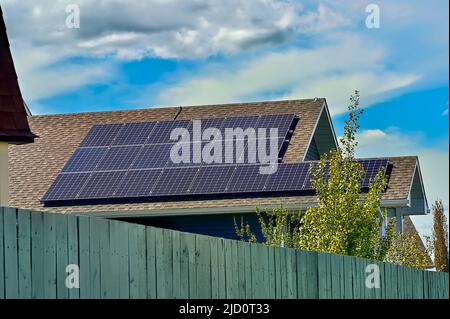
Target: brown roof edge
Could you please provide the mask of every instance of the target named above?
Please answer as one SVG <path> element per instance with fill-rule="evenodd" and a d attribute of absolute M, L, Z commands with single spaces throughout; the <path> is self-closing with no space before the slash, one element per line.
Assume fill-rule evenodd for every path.
<path fill-rule="evenodd" d="M 27 114 L 27 110 L 21 94 L 11 53 L 2 10 L 0 6 L 0 93 L 0 141 L 15 144 L 22 144 L 33 143 L 37 136 L 31 132 L 28 122 Z"/>

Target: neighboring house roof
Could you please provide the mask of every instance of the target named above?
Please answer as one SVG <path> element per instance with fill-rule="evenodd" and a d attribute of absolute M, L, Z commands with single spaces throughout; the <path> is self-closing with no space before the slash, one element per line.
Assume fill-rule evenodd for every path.
<path fill-rule="evenodd" d="M 95 124 L 138 122 L 167 119 L 185 119 L 248 115 L 294 113 L 300 118 L 283 160 L 287 163 L 303 162 L 313 139 L 317 138 L 323 144 L 336 145 L 334 131 L 330 123 L 327 130 L 318 124 L 324 115 L 329 116 L 325 99 L 308 99 L 306 100 L 277 101 L 253 103 L 163 108 L 153 108 L 138 110 L 53 115 L 30 117 L 31 128 L 41 136 L 34 144 L 25 146 L 15 146 L 10 148 L 10 201 L 12 206 L 29 209 L 46 210 L 70 213 L 74 212 L 109 213 L 115 212 L 119 215 L 184 214 L 239 212 L 254 211 L 255 206 L 264 207 L 274 207 L 282 204 L 298 208 L 303 208 L 316 204 L 316 196 L 269 197 L 162 202 L 56 207 L 44 207 L 40 201 L 60 171 L 91 127 Z M 383 200 L 386 207 L 407 207 L 417 166 L 417 157 L 390 157 L 391 167 L 389 187 L 386 192 Z M 329 131 L 328 141 L 324 140 L 325 130 Z M 322 133 L 317 135 L 320 126 Z"/>
<path fill-rule="evenodd" d="M 427 251 L 422 239 L 421 238 L 410 217 L 408 216 L 404 216 L 403 221 L 403 233 L 407 235 L 411 235 L 415 237 L 421 250 L 427 253 L 428 259 L 427 264 L 428 264 L 427 268 L 434 268 L 434 265 L 432 260 Z"/>
<path fill-rule="evenodd" d="M 2 11 L 0 6 L 0 142 L 5 142 L 17 144 L 28 143 L 32 143 L 36 137 L 30 130 L 27 120 L 27 110 L 22 97 L 17 79 L 17 75 L 15 70 L 8 40 Z"/>

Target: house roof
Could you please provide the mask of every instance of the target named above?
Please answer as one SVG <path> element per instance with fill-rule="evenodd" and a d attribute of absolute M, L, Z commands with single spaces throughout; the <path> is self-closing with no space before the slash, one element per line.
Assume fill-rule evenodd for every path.
<path fill-rule="evenodd" d="M 44 207 L 40 201 L 60 171 L 91 127 L 95 124 L 139 122 L 168 119 L 185 119 L 248 115 L 294 113 L 300 118 L 284 158 L 284 162 L 289 163 L 302 162 L 320 115 L 326 104 L 325 99 L 308 99 L 304 100 L 279 101 L 218 105 L 158 108 L 137 110 L 34 116 L 30 118 L 31 128 L 41 136 L 34 144 L 14 146 L 10 148 L 10 205 L 20 208 L 40 210 L 48 210 L 68 213 L 77 212 L 123 212 L 129 214 L 142 212 L 167 213 L 199 212 L 203 210 L 207 212 L 218 211 L 253 211 L 255 206 L 264 207 L 276 206 L 281 203 L 298 207 L 305 207 L 315 203 L 315 196 L 270 197 L 163 202 L 57 207 Z M 399 157 L 389 159 L 392 164 L 389 187 L 384 196 L 384 200 L 394 202 L 401 206 L 408 198 L 417 161 L 417 157 Z"/>
<path fill-rule="evenodd" d="M 1 7 L 0 8 L 0 142 L 17 143 L 32 143 L 36 136 L 30 130 L 27 120 L 27 111 L 20 90 L 11 54 Z"/>
<path fill-rule="evenodd" d="M 425 268 L 433 268 L 434 264 L 431 258 L 428 253 L 426 248 L 413 222 L 409 216 L 404 216 L 403 219 L 403 233 L 405 234 L 414 236 L 417 241 L 418 244 L 420 249 L 426 253 L 428 257 L 427 263 L 427 267 Z"/>

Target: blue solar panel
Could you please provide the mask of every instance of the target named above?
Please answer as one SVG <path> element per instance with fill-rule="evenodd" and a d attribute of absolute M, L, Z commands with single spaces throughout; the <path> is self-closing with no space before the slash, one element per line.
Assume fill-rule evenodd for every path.
<path fill-rule="evenodd" d="M 361 160 L 360 162 L 362 165 L 365 172 L 364 178 L 363 179 L 361 185 L 362 188 L 369 188 L 370 184 L 373 180 L 380 169 L 382 170 L 385 175 L 389 163 L 387 159 L 370 159 L 368 160 Z"/>
<path fill-rule="evenodd" d="M 62 172 L 81 172 L 85 171 L 86 172 L 95 170 L 96 166 L 100 163 L 108 151 L 108 147 L 100 147 L 96 148 L 80 148 L 76 150 L 70 159 L 64 167 Z"/>
<path fill-rule="evenodd" d="M 80 192 L 90 175 L 89 173 L 79 173 L 77 174 L 60 174 L 53 183 L 52 185 L 44 196 L 42 201 L 56 201 L 71 200 L 76 198 L 78 193 Z"/>
<path fill-rule="evenodd" d="M 142 123 L 128 123 L 124 125 L 120 132 L 116 137 L 112 145 L 136 145 L 145 144 L 149 136 L 150 136 L 156 125 L 156 122 L 144 122 Z"/>
<path fill-rule="evenodd" d="M 92 173 L 90 177 L 87 181 L 82 189 L 79 193 L 77 199 L 97 199 L 116 198 L 116 192 L 118 188 L 126 173 L 125 171 L 115 171 L 113 172 L 100 172 Z"/>
<path fill-rule="evenodd" d="M 260 116 L 260 117 L 256 126 L 257 129 L 262 128 L 266 133 L 268 138 L 285 138 L 295 118 L 295 114 L 279 114 L 275 115 Z M 270 136 L 270 128 L 278 128 L 278 136 Z M 263 138 L 261 135 L 259 138 Z"/>
<path fill-rule="evenodd" d="M 129 169 L 131 165 L 138 155 L 142 147 L 140 146 L 121 146 L 119 147 L 113 147 L 109 149 L 107 153 L 104 157 L 102 161 L 97 165 L 96 171 L 120 170 L 124 170 Z"/>
<path fill-rule="evenodd" d="M 135 169 L 163 168 L 167 166 L 170 160 L 170 151 L 173 145 L 174 144 L 155 144 L 151 145 L 144 145 L 136 158 L 133 162 L 130 168 Z"/>
<path fill-rule="evenodd" d="M 239 165 L 234 168 L 233 174 L 228 183 L 226 188 L 226 192 L 229 193 L 260 192 L 264 190 L 264 186 L 269 175 L 261 174 L 260 169 L 260 165 Z"/>
<path fill-rule="evenodd" d="M 228 166 L 220 166 L 216 167 L 212 166 L 204 166 L 199 169 L 198 173 L 190 186 L 190 194 L 222 194 L 226 192 L 226 186 L 232 175 L 234 171 L 235 167 L 230 165 Z"/>
<path fill-rule="evenodd" d="M 190 120 L 173 120 L 169 121 L 161 121 L 157 123 L 152 133 L 147 140 L 147 144 L 171 143 L 179 141 L 177 140 L 171 140 L 171 133 L 177 128 L 182 128 L 187 129 L 190 123 Z"/>
<path fill-rule="evenodd" d="M 138 197 L 145 197 L 150 196 L 158 180 L 162 173 L 162 169 L 152 169 L 150 170 L 132 171 L 128 172 L 122 181 L 116 192 L 116 196 L 120 198 L 121 197 L 129 198 Z"/>
<path fill-rule="evenodd" d="M 80 147 L 88 147 L 105 146 L 109 146 L 113 143 L 114 139 L 118 136 L 121 130 L 124 126 L 124 124 L 104 124 L 102 125 L 94 125 L 90 130 L 82 142 L 81 141 Z"/>
<path fill-rule="evenodd" d="M 153 190 L 152 194 L 156 196 L 186 195 L 190 194 L 189 192 L 191 184 L 198 172 L 199 171 L 199 167 L 190 167 L 186 168 L 181 168 L 167 169 L 163 171 L 160 177 L 158 182 Z"/>
<path fill-rule="evenodd" d="M 265 191 L 294 191 L 305 190 L 306 185 L 309 179 L 309 163 L 297 163 L 295 164 L 288 164 L 278 165 L 276 172 L 273 174 L 269 175 L 264 188 Z"/>

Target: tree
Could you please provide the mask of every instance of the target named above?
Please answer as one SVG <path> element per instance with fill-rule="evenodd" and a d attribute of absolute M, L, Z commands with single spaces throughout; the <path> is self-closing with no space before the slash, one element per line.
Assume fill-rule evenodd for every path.
<path fill-rule="evenodd" d="M 382 170 L 379 171 L 371 182 L 368 193 L 362 196 L 360 187 L 364 173 L 363 167 L 355 158 L 355 151 L 358 144 L 356 137 L 359 126 L 358 121 L 363 112 L 360 106 L 360 99 L 359 92 L 355 91 L 350 100 L 349 111 L 349 117 L 345 122 L 344 133 L 340 141 L 341 146 L 324 156 L 317 165 L 311 165 L 312 182 L 317 196 L 318 206 L 308 208 L 301 220 L 299 234 L 299 248 L 309 250 L 355 256 L 379 260 L 383 260 L 387 250 L 387 238 L 381 236 L 382 219 L 386 213 L 379 208 L 382 195 L 387 185 L 387 180 Z"/>
<path fill-rule="evenodd" d="M 370 185 L 369 192 L 361 199 L 360 187 L 364 173 L 362 165 L 356 160 L 354 155 L 357 144 L 356 136 L 359 128 L 358 121 L 363 111 L 359 106 L 360 102 L 359 92 L 355 91 L 350 100 L 349 111 L 349 118 L 345 121 L 344 134 L 340 141 L 342 145 L 325 156 L 311 168 L 312 182 L 318 198 L 318 205 L 308 209 L 302 217 L 299 213 L 290 212 L 283 207 L 264 214 L 257 211 L 265 244 L 311 250 L 377 259 L 382 260 L 387 250 L 387 238 L 380 236 L 381 230 L 381 218 L 383 213 L 379 208 L 381 197 L 386 187 L 387 183 L 384 173 L 380 170 Z M 257 239 L 249 225 L 241 221 L 241 225 L 236 225 L 236 231 L 240 238 L 252 241 Z"/>
<path fill-rule="evenodd" d="M 436 271 L 445 272 L 449 272 L 449 245 L 448 226 L 446 217 L 444 213 L 444 206 L 442 201 L 436 201 L 433 205 L 432 209 L 433 211 L 433 233 L 432 238 L 427 238 L 429 250 L 430 250 L 432 255 L 434 255 L 434 262 Z"/>
<path fill-rule="evenodd" d="M 421 243 L 421 240 L 417 232 L 411 233 L 403 232 L 405 233 L 397 233 L 395 229 L 395 219 L 393 218 L 390 222 L 386 232 L 390 238 L 390 244 L 384 261 L 412 268 L 415 268 L 423 270 L 430 266 L 431 261 L 428 252 Z"/>

